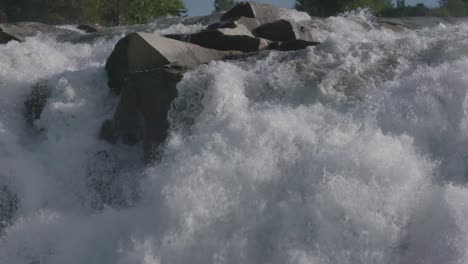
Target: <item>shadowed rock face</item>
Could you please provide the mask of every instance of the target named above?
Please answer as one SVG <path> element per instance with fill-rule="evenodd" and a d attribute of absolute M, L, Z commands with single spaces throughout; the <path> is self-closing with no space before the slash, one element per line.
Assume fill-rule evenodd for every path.
<path fill-rule="evenodd" d="M 277 21 L 270 23 L 265 24 L 258 27 L 253 30 L 253 34 L 258 37 L 274 41 L 287 42 L 285 41 L 300 40 L 310 41 L 314 38 L 312 38 L 310 29 L 302 25 L 300 25 L 292 21 L 282 19 Z"/>
<path fill-rule="evenodd" d="M 40 118 L 42 112 L 47 102 L 47 101 L 51 94 L 51 91 L 49 86 L 47 80 L 40 80 L 33 85 L 30 92 L 27 97 L 24 103 L 24 112 L 23 114 L 26 121 L 30 126 L 34 126 L 34 121 Z"/>
<path fill-rule="evenodd" d="M 129 75 L 121 94 L 121 99 L 113 119 L 105 122 L 101 130 L 101 138 L 113 143 L 120 141 L 125 144 L 135 144 L 143 140 L 145 160 L 150 161 L 157 157 L 157 147 L 165 140 L 169 126 L 167 115 L 172 102 L 177 96 L 177 83 L 182 79 L 183 75 L 184 69 L 178 68 L 163 67 L 155 70 L 133 73 Z"/>
<path fill-rule="evenodd" d="M 165 139 L 169 125 L 167 118 L 167 114 L 170 109 L 170 105 L 177 95 L 177 84 L 182 78 L 184 72 L 188 69 L 215 60 L 219 60 L 234 52 L 226 52 L 204 48 L 200 46 L 146 33 L 132 33 L 119 41 L 107 62 L 106 67 L 109 78 L 109 87 L 113 93 L 120 96 L 120 101 L 112 120 L 105 121 L 101 127 L 100 138 L 112 143 L 120 142 L 131 145 L 136 144 L 143 141 L 144 154 L 146 162 L 157 159 L 158 147 Z"/>

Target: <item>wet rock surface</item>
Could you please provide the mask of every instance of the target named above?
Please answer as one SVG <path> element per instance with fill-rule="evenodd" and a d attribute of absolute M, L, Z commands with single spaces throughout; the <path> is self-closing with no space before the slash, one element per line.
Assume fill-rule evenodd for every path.
<path fill-rule="evenodd" d="M 11 41 L 16 41 L 21 42 L 25 40 L 25 38 L 34 36 L 40 33 L 43 34 L 52 34 L 58 37 L 62 36 L 63 37 L 67 36 L 68 38 L 79 33 L 70 30 L 58 28 L 54 26 L 36 22 L 19 22 L 17 23 L 8 23 L 0 24 L 0 44 L 5 44 Z"/>
<path fill-rule="evenodd" d="M 40 118 L 42 112 L 47 102 L 47 101 L 51 94 L 51 91 L 49 86 L 47 80 L 39 80 L 32 86 L 29 94 L 28 94 L 24 103 L 24 113 L 23 113 L 26 123 L 32 127 L 34 127 L 34 121 Z"/>
<path fill-rule="evenodd" d="M 2 234 L 4 229 L 9 226 L 12 222 L 14 216 L 19 207 L 19 198 L 17 195 L 8 183 L 5 178 L 0 176 L 0 237 Z"/>
<path fill-rule="evenodd" d="M 155 69 L 167 65 L 175 65 L 179 67 L 191 68 L 201 64 L 215 60 L 219 60 L 232 53 L 210 49 L 184 42 L 151 34 L 141 32 L 139 33 L 133 33 L 127 36 L 118 42 L 114 50 L 110 56 L 106 64 L 106 68 L 109 78 L 109 87 L 114 94 L 120 94 L 125 80 L 130 73 Z"/>

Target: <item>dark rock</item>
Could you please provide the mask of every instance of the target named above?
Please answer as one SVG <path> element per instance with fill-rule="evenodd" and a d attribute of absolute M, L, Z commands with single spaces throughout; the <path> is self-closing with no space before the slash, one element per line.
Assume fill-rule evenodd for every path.
<path fill-rule="evenodd" d="M 290 40 L 292 41 L 280 42 L 275 42 L 269 45 L 268 49 L 283 51 L 292 51 L 297 50 L 304 49 L 310 46 L 320 45 L 320 42 L 307 41 L 303 40 Z"/>
<path fill-rule="evenodd" d="M 99 139 L 104 140 L 112 144 L 113 144 L 117 143 L 118 137 L 117 130 L 115 129 L 113 120 L 105 120 L 101 126 L 101 128 L 99 134 Z"/>
<path fill-rule="evenodd" d="M 18 38 L 12 35 L 5 32 L 4 32 L 2 28 L 0 28 L 0 44 L 5 44 L 11 41 L 16 41 L 20 42 L 22 41 Z"/>
<path fill-rule="evenodd" d="M 241 25 L 235 27 L 237 28 L 222 28 L 211 30 L 206 30 L 198 33 L 187 35 L 166 35 L 166 37 L 199 45 L 203 47 L 213 49 L 225 51 L 233 51 L 252 52 L 261 50 L 267 47 L 268 43 L 267 41 L 253 36 L 248 29 Z"/>
<path fill-rule="evenodd" d="M 129 75 L 121 94 L 121 98 L 114 117 L 112 121 L 107 121 L 102 125 L 101 136 L 113 144 L 119 140 L 126 144 L 135 144 L 143 140 L 145 160 L 149 161 L 153 160 L 157 154 L 157 148 L 166 138 L 169 123 L 167 119 L 167 114 L 170 109 L 172 101 L 177 97 L 177 83 L 183 78 L 184 68 L 163 67 L 149 71 L 136 72 Z"/>
<path fill-rule="evenodd" d="M 0 177 L 1 182 L 0 183 L 0 235 L 4 229 L 12 223 L 13 218 L 17 211 L 19 207 L 19 199 L 17 195 L 8 184 L 7 182 L 3 182 L 3 178 Z"/>
<path fill-rule="evenodd" d="M 221 18 L 222 21 L 230 20 L 234 20 L 241 17 L 256 18 L 261 20 L 265 22 L 272 22 L 281 19 L 285 12 L 281 9 L 272 5 L 253 2 L 241 2 L 235 6 L 224 14 Z"/>
<path fill-rule="evenodd" d="M 312 40 L 311 31 L 307 27 L 298 24 L 292 21 L 283 19 L 270 23 L 265 24 L 253 30 L 253 34 L 258 37 L 274 41 L 284 42 L 294 40 Z"/>
<path fill-rule="evenodd" d="M 4 44 L 9 42 L 13 40 L 21 42 L 24 41 L 26 37 L 31 37 L 37 35 L 38 33 L 60 35 L 72 35 L 77 33 L 70 30 L 62 29 L 49 25 L 44 24 L 35 22 L 19 22 L 17 23 L 8 23 L 0 24 L 0 44 Z"/>
<path fill-rule="evenodd" d="M 34 121 L 40 118 L 42 112 L 47 102 L 47 101 L 51 94 L 51 90 L 46 80 L 40 80 L 34 84 L 31 88 L 31 90 L 24 103 L 24 112 L 23 114 L 26 121 L 30 126 L 34 126 Z"/>
<path fill-rule="evenodd" d="M 224 28 L 237 28 L 238 26 L 242 26 L 244 27 L 251 32 L 256 28 L 266 23 L 255 18 L 241 17 L 230 20 L 226 20 L 215 23 L 208 26 L 207 29 L 210 30 Z"/>
<path fill-rule="evenodd" d="M 100 27 L 98 26 L 96 26 L 84 24 L 85 25 L 78 25 L 77 28 L 78 29 L 83 31 L 87 33 L 94 33 L 99 31 Z"/>
<path fill-rule="evenodd" d="M 109 80 L 108 83 L 111 90 L 114 94 L 120 94 L 126 79 L 131 73 L 159 68 L 166 65 L 175 65 L 187 68 L 191 68 L 214 60 L 219 60 L 233 52 L 226 52 L 200 47 L 200 46 L 171 39 L 147 33 L 131 33 L 118 42 L 114 50 L 110 56 L 106 64 L 106 68 Z"/>

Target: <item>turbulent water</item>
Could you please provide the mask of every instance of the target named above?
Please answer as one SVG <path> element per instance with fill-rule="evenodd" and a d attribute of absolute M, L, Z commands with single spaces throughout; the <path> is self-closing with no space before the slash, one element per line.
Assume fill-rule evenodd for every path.
<path fill-rule="evenodd" d="M 449 23 L 398 32 L 373 28 L 372 17 L 360 13 L 325 19 L 315 34 L 323 44 L 296 52 L 275 52 L 241 61 L 212 62 L 188 72 L 178 86 L 179 94 L 170 113 L 171 128 L 161 161 L 149 166 L 143 164 L 141 146 L 110 145 L 96 138 L 102 121 L 112 116 L 118 100 L 109 94 L 104 64 L 115 44 L 124 33 L 79 44 L 56 41 L 53 36 L 38 36 L 0 46 L 0 186 L 0 203 L 15 200 L 18 208 L 0 236 L 0 264 L 42 264 L 271 263 L 468 263 L 468 22 Z M 53 92 L 41 117 L 35 124 L 42 132 L 32 129 L 23 119 L 24 98 L 37 79 L 48 79 Z M 175 24 L 166 29 L 154 30 L 154 34 L 192 32 L 205 28 L 202 24 L 189 25 Z"/>

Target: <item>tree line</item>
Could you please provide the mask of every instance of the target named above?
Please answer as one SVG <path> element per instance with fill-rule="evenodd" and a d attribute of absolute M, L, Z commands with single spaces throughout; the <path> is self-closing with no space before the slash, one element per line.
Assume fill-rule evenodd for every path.
<path fill-rule="evenodd" d="M 110 26 L 146 23 L 157 17 L 166 16 L 184 16 L 187 11 L 182 0 L 0 0 L 0 22 L 35 21 L 53 24 L 88 23 Z M 312 16 L 326 17 L 336 15 L 343 12 L 360 8 L 370 8 L 376 15 L 393 17 L 402 16 L 468 16 L 468 0 L 439 0 L 439 7 L 430 8 L 421 3 L 414 6 L 407 6 L 404 0 L 396 0 L 395 4 L 392 0 L 296 0 L 294 7 L 298 10 L 307 12 Z M 236 4 L 237 0 L 214 0 L 213 12 L 221 12 L 229 9 Z"/>
<path fill-rule="evenodd" d="M 141 23 L 146 23 L 157 17 L 170 15 L 175 16 L 181 16 L 187 12 L 182 0 L 0 0 L 0 22 L 33 21 L 55 24 L 78 23 L 95 23 L 110 26 Z"/>
<path fill-rule="evenodd" d="M 398 17 L 411 16 L 468 16 L 468 0 L 439 0 L 439 6 L 430 8 L 422 3 L 412 6 L 406 5 L 405 0 L 396 0 L 394 4 L 392 0 L 296 0 L 295 7 L 298 10 L 308 12 L 310 15 L 315 16 L 323 17 L 336 15 L 343 12 L 360 8 L 368 8 L 374 12 L 378 16 Z"/>

